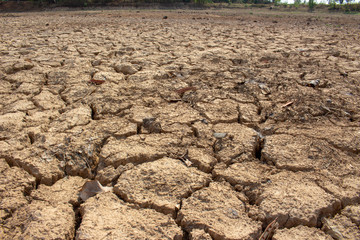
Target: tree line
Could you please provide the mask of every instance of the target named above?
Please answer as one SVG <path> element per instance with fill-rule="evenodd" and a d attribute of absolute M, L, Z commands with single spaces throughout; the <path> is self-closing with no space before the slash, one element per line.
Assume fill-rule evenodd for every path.
<path fill-rule="evenodd" d="M 108 4 L 115 6 L 117 5 L 122 6 L 141 6 L 141 4 L 166 4 L 168 5 L 180 3 L 191 4 L 203 6 L 206 4 L 217 3 L 225 3 L 230 4 L 234 3 L 243 4 L 251 4 L 251 6 L 266 6 L 265 4 L 286 5 L 288 3 L 281 3 L 281 0 L 0 0 L 0 2 L 14 1 L 19 2 L 32 2 L 36 3 L 40 5 L 47 4 L 59 6 L 72 7 L 100 6 L 104 6 Z M 327 0 L 328 9 L 333 10 L 347 12 L 360 12 L 360 3 L 353 3 L 357 0 Z M 308 6 L 310 11 L 313 11 L 317 5 L 316 0 L 294 0 L 293 6 L 297 7 L 301 5 L 304 6 Z"/>

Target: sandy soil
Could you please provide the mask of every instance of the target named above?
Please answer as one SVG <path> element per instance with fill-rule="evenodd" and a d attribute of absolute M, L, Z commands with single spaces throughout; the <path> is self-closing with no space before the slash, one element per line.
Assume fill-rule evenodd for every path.
<path fill-rule="evenodd" d="M 359 16 L 298 13 L 262 12 L 253 10 L 155 11 L 128 11 L 109 10 L 105 11 L 18 13 L 0 14 L 0 131 L 0 239 L 260 239 L 277 239 L 360 239 L 360 125 L 360 53 Z M 78 194 L 89 179 L 96 179 L 109 190 L 84 200 Z"/>

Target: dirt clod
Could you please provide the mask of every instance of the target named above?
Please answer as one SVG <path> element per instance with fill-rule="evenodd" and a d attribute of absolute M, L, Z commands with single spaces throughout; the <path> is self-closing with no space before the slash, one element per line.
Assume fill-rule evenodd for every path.
<path fill-rule="evenodd" d="M 214 239 L 232 239 L 236 238 L 241 239 L 255 239 L 260 236 L 261 227 L 260 223 L 252 220 L 248 217 L 245 211 L 245 204 L 237 198 L 236 193 L 228 186 L 221 183 L 211 183 L 209 187 L 200 190 L 196 192 L 190 197 L 183 201 L 183 205 L 180 211 L 177 219 L 182 227 L 189 230 L 194 228 L 203 229 Z"/>
<path fill-rule="evenodd" d="M 305 175 L 288 172 L 281 172 L 270 177 L 271 182 L 263 186 L 263 191 L 257 199 L 256 204 L 266 215 L 266 222 L 268 223 L 277 216 L 278 218 L 279 225 L 289 228 L 301 225 L 312 227 L 320 226 L 319 225 L 321 217 L 330 215 L 340 210 L 341 205 L 340 201 L 325 191 L 313 182 L 311 180 L 307 180 Z"/>
<path fill-rule="evenodd" d="M 75 215 L 73 211 L 73 207 L 69 204 L 63 203 L 53 205 L 47 202 L 39 201 L 33 201 L 32 203 L 23 207 L 18 209 L 13 216 L 6 222 L 5 226 L 7 230 L 5 232 L 6 239 L 57 239 L 68 240 L 73 239 L 75 227 Z"/>
<path fill-rule="evenodd" d="M 144 239 L 151 236 L 151 239 L 173 239 L 178 240 L 182 239 L 182 231 L 175 223 L 173 219 L 167 216 L 150 209 L 138 209 L 125 203 L 121 200 L 111 193 L 102 193 L 88 200 L 81 207 L 82 220 L 81 225 L 76 234 L 76 239 L 80 240 L 91 239 L 101 239 L 105 238 L 124 239 L 129 239 L 139 238 Z"/>
<path fill-rule="evenodd" d="M 209 184 L 210 180 L 210 176 L 193 168 L 188 168 L 179 160 L 168 158 L 162 158 L 162 159 L 152 162 L 139 165 L 123 173 L 119 178 L 114 188 L 114 192 L 126 201 L 139 204 L 140 206 L 153 208 L 166 214 L 175 214 L 175 211 L 180 204 L 182 198 L 188 197 L 193 192 Z"/>
<path fill-rule="evenodd" d="M 305 226 L 299 226 L 289 229 L 285 229 L 277 230 L 275 234 L 272 239 L 275 240 L 285 240 L 290 238 L 295 240 L 304 240 L 308 239 L 321 240 L 330 240 L 334 239 L 329 235 L 326 235 L 325 233 L 320 230 L 316 228 L 312 228 Z"/>

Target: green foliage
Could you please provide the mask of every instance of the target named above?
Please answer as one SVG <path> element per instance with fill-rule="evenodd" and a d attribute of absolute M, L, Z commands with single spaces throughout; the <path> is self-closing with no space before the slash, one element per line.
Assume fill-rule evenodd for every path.
<path fill-rule="evenodd" d="M 335 1 L 329 1 L 329 10 L 339 10 L 339 7 L 337 6 Z"/>
<path fill-rule="evenodd" d="M 316 5 L 315 0 L 309 0 L 308 4 L 309 10 L 309 11 L 313 11 Z"/>
<path fill-rule="evenodd" d="M 300 6 L 301 2 L 301 0 L 295 0 L 294 3 L 294 7 L 297 8 Z"/>
<path fill-rule="evenodd" d="M 95 4 L 102 5 L 112 2 L 112 0 L 88 0 L 88 3 L 91 4 Z"/>
<path fill-rule="evenodd" d="M 246 4 L 266 4 L 271 3 L 271 0 L 243 0 L 239 1 L 237 0 L 236 2 L 240 2 Z M 232 1 L 234 2 L 236 1 Z"/>
<path fill-rule="evenodd" d="M 57 2 L 61 5 L 71 7 L 83 7 L 88 5 L 88 1 L 86 0 L 60 0 Z"/>
<path fill-rule="evenodd" d="M 336 2 L 332 0 L 332 1 L 329 2 L 329 7 L 328 9 L 332 11 L 341 11 L 348 14 L 360 12 L 360 3 L 349 3 L 341 5 L 340 4 L 336 4 Z"/>
<path fill-rule="evenodd" d="M 195 4 L 200 5 L 205 5 L 206 2 L 207 4 L 207 0 L 194 0 Z"/>
<path fill-rule="evenodd" d="M 347 4 L 342 6 L 342 9 L 345 11 L 343 12 L 350 14 L 348 13 L 360 12 L 360 3 L 350 3 L 352 4 Z"/>

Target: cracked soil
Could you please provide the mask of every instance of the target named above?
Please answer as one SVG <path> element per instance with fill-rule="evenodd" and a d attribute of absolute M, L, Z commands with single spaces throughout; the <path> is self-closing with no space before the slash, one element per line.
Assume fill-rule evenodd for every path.
<path fill-rule="evenodd" d="M 360 239 L 360 54 L 359 15 L 341 15 L 273 12 L 268 10 L 208 10 L 139 11 L 128 10 L 64 11 L 0 14 L 0 192 L 0 239 L 216 239 L 258 239 L 270 223 L 277 219 L 278 229 L 274 229 L 272 239 Z M 79 193 L 87 181 L 95 179 L 114 190 L 98 194 L 84 201 L 79 198 Z"/>

